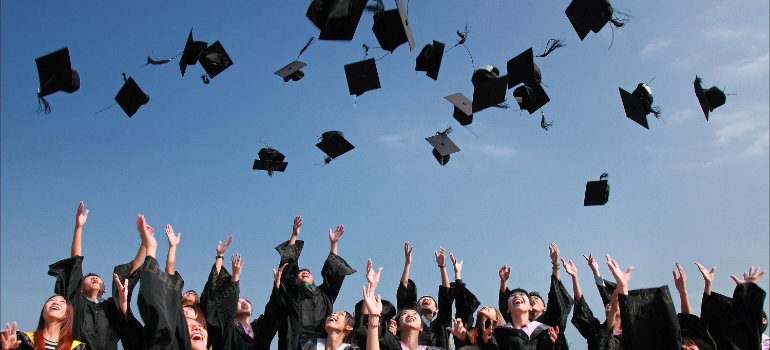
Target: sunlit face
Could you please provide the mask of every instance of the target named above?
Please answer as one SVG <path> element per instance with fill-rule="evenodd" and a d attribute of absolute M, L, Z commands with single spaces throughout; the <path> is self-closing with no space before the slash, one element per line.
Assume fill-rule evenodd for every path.
<path fill-rule="evenodd" d="M 528 295 L 522 292 L 517 291 L 510 296 L 508 300 L 508 307 L 509 313 L 519 313 L 523 312 L 528 313 L 533 309 L 529 299 Z"/>
<path fill-rule="evenodd" d="M 419 331 L 423 330 L 422 329 L 422 324 L 420 316 L 416 310 L 410 310 L 412 309 L 403 311 L 399 317 L 398 324 L 400 330 L 411 329 Z"/>
<path fill-rule="evenodd" d="M 95 292 L 98 294 L 104 293 L 104 282 L 97 276 L 94 275 L 86 277 L 85 276 L 82 287 L 81 292 L 86 295 L 90 295 Z"/>
<path fill-rule="evenodd" d="M 43 316 L 44 320 L 49 321 L 62 321 L 66 318 L 66 314 L 67 302 L 62 296 L 57 296 L 52 297 L 45 303 L 43 312 Z"/>
<path fill-rule="evenodd" d="M 246 299 L 242 298 L 241 297 L 238 301 L 236 312 L 236 316 L 247 315 L 249 316 L 252 315 L 252 306 Z"/>
<path fill-rule="evenodd" d="M 305 270 L 301 270 L 303 271 L 300 271 L 297 277 L 297 282 L 300 283 L 306 283 L 313 284 L 314 280 L 312 275 L 309 271 Z"/>
<path fill-rule="evenodd" d="M 491 320 L 493 325 L 497 325 L 498 321 L 498 315 L 496 310 L 492 307 L 484 306 L 477 313 L 477 319 L 479 324 L 483 324 L 487 320 Z"/>
<path fill-rule="evenodd" d="M 193 292 L 188 292 L 182 295 L 182 304 L 185 305 L 193 305 L 197 304 L 197 297 L 195 293 Z"/>
<path fill-rule="evenodd" d="M 197 350 L 206 350 L 207 340 L 208 336 L 207 332 L 202 325 L 195 320 L 196 319 L 187 318 L 187 322 L 188 328 L 192 349 Z"/>
<path fill-rule="evenodd" d="M 197 314 L 195 310 L 192 307 L 186 306 L 184 308 L 183 306 L 183 311 L 186 318 L 191 319 L 197 319 Z"/>
<path fill-rule="evenodd" d="M 425 296 L 427 297 L 423 297 L 418 300 L 418 308 L 422 311 L 428 310 L 432 313 L 430 314 L 435 314 L 437 310 L 437 306 L 435 302 L 432 298 Z"/>
<path fill-rule="evenodd" d="M 542 313 L 545 309 L 545 305 L 543 301 L 540 297 L 536 296 L 530 296 L 530 301 L 534 311 L 538 313 Z"/>
<path fill-rule="evenodd" d="M 326 318 L 325 329 L 326 332 L 329 333 L 347 331 L 352 331 L 352 326 L 348 325 L 348 323 L 345 311 L 339 311 L 332 314 Z"/>

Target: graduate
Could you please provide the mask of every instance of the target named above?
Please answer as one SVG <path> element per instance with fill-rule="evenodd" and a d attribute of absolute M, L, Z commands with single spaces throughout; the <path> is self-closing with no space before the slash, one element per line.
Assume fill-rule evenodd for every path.
<path fill-rule="evenodd" d="M 369 312 L 365 304 L 363 299 L 355 304 L 354 313 L 353 337 L 352 342 L 362 350 L 367 350 L 366 346 L 368 330 L 368 316 Z M 393 320 L 397 311 L 395 305 L 386 300 L 381 300 L 382 308 L 380 320 L 380 325 L 378 329 L 380 340 L 384 337 L 383 332 L 390 332 L 394 337 L 397 333 L 397 322 Z M 381 266 L 376 273 L 373 271 L 371 259 L 369 259 L 366 268 L 366 277 L 368 284 L 378 285 L 380 273 L 382 269 Z"/>
<path fill-rule="evenodd" d="M 400 314 L 403 309 L 415 309 L 419 314 L 419 318 L 422 325 L 419 337 L 419 344 L 443 348 L 447 350 L 451 349 L 449 341 L 449 332 L 446 327 L 452 327 L 451 313 L 454 297 L 446 270 L 445 257 L 445 250 L 442 246 L 439 251 L 433 251 L 441 276 L 441 282 L 438 293 L 438 303 L 430 296 L 423 296 L 418 299 L 416 285 L 409 277 L 409 271 L 411 263 L 411 254 L 413 249 L 407 241 L 404 246 L 405 261 L 401 279 L 397 291 L 397 308 Z"/>
<path fill-rule="evenodd" d="M 295 350 L 301 347 L 306 343 L 315 343 L 315 338 L 326 338 L 325 322 L 333 312 L 333 305 L 337 297 L 345 277 L 355 272 L 344 259 L 337 255 L 338 242 L 344 232 L 344 226 L 340 225 L 333 231 L 329 229 L 330 252 L 321 271 L 323 283 L 317 286 L 313 277 L 309 270 L 298 268 L 299 257 L 305 242 L 297 239 L 302 221 L 301 217 L 297 216 L 294 221 L 291 239 L 275 247 L 281 258 L 280 266 L 287 265 L 282 275 L 280 292 L 284 303 L 284 310 L 286 317 L 281 320 L 282 324 L 278 327 L 278 350 Z"/>
<path fill-rule="evenodd" d="M 73 309 L 72 305 L 61 295 L 54 295 L 47 300 L 41 312 L 37 328 L 34 332 L 28 332 L 24 333 L 16 330 L 16 322 L 13 322 L 13 330 L 9 324 L 6 324 L 6 330 L 0 334 L 0 347 L 4 350 L 12 350 L 16 349 L 23 350 L 48 349 L 57 350 L 85 350 L 85 344 L 79 341 L 72 339 Z"/>
<path fill-rule="evenodd" d="M 141 325 L 128 310 L 121 312 L 118 301 L 113 297 L 102 299 L 105 289 L 105 283 L 97 274 L 89 274 L 83 277 L 82 266 L 83 260 L 81 243 L 82 239 L 82 229 L 87 220 L 88 210 L 84 210 L 84 205 L 82 201 L 77 209 L 76 222 L 71 249 L 71 257 L 57 262 L 49 266 L 48 274 L 56 278 L 54 293 L 64 296 L 73 309 L 72 338 L 85 343 L 87 350 L 117 350 L 118 339 L 122 341 L 124 350 L 136 347 L 140 342 Z M 132 262 L 114 267 L 114 272 L 120 282 L 128 278 L 128 289 L 129 297 L 139 278 L 137 271 L 140 266 L 145 255 L 144 247 L 140 248 Z M 120 284 L 113 284 L 113 296 L 115 296 Z"/>

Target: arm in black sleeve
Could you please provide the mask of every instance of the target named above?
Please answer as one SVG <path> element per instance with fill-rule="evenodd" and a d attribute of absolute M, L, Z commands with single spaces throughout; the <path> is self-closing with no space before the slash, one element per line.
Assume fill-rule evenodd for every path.
<path fill-rule="evenodd" d="M 208 305 L 208 299 L 213 297 L 213 295 L 219 293 L 221 288 L 228 286 L 232 277 L 225 267 L 220 267 L 220 271 L 217 275 L 216 268 L 216 264 L 214 264 L 209 274 L 208 278 L 200 295 L 200 300 L 199 305 L 205 315 L 207 311 L 206 308 Z"/>
<path fill-rule="evenodd" d="M 559 326 L 561 331 L 563 331 L 569 311 L 572 301 L 561 282 L 552 274 L 550 288 L 548 294 L 548 300 L 546 310 L 537 321 L 539 321 L 551 327 Z"/>
<path fill-rule="evenodd" d="M 436 339 L 435 346 L 440 346 L 446 349 L 450 349 L 449 342 L 449 337 L 451 333 L 447 330 L 447 327 L 452 327 L 452 305 L 454 301 L 454 291 L 451 287 L 449 288 L 440 285 L 438 293 L 438 309 L 436 317 L 432 324 L 432 330 Z"/>
<path fill-rule="evenodd" d="M 115 305 L 117 311 L 117 331 L 124 350 L 137 350 L 142 348 L 143 342 L 143 326 L 135 317 L 131 309 L 131 303 L 133 292 L 139 282 L 140 276 L 139 268 L 132 273 L 130 273 L 132 262 L 116 266 L 112 272 L 118 276 L 119 281 L 123 281 L 128 280 L 127 303 L 127 310 L 124 316 L 120 311 L 118 286 L 113 277 L 112 282 L 112 292 L 113 298 L 111 298 Z"/>
<path fill-rule="evenodd" d="M 707 324 L 709 332 L 716 343 L 718 348 L 728 348 L 728 341 L 726 337 L 730 326 L 732 307 L 732 299 L 728 297 L 712 291 L 711 294 L 703 294 L 701 306 L 701 320 Z"/>
<path fill-rule="evenodd" d="M 48 275 L 56 277 L 54 293 L 63 296 L 73 307 L 73 312 L 72 335 L 74 340 L 85 341 L 82 336 L 82 331 L 81 327 L 83 322 L 85 304 L 86 300 L 80 293 L 81 287 L 84 279 L 82 269 L 83 256 L 76 256 L 61 260 L 53 264 L 49 265 Z"/>
<path fill-rule="evenodd" d="M 728 337 L 735 349 L 750 350 L 760 350 L 761 346 L 762 320 L 762 308 L 766 294 L 766 292 L 753 283 L 740 283 L 736 287 L 733 293 L 731 319 L 728 335 Z"/>
<path fill-rule="evenodd" d="M 266 305 L 263 314 L 258 317 L 257 322 L 257 328 L 255 331 L 255 340 L 251 345 L 250 350 L 265 350 L 269 349 L 275 335 L 281 322 L 286 319 L 283 302 L 282 293 L 274 285 L 269 300 Z"/>
<path fill-rule="evenodd" d="M 397 309 L 400 310 L 404 308 L 416 308 L 417 300 L 417 295 L 416 286 L 414 282 L 410 279 L 409 279 L 406 287 L 403 286 L 399 280 L 399 282 L 397 291 L 396 295 Z"/>
<path fill-rule="evenodd" d="M 583 338 L 587 340 L 588 349 L 597 349 L 597 330 L 600 330 L 601 325 L 597 319 L 593 316 L 592 312 L 582 296 L 580 299 L 576 300 L 573 315 L 571 322 L 577 329 Z"/>
<path fill-rule="evenodd" d="M 512 321 L 511 316 L 508 312 L 508 300 L 507 296 L 510 291 L 507 287 L 505 291 L 499 291 L 498 306 L 503 318 L 506 323 L 511 323 Z"/>
<path fill-rule="evenodd" d="M 347 275 L 351 275 L 357 271 L 350 267 L 346 261 L 334 253 L 329 253 L 322 269 L 323 283 L 318 288 L 329 297 L 332 303 L 334 303 L 338 295 L 344 280 Z"/>
<path fill-rule="evenodd" d="M 597 284 L 597 288 L 599 292 L 602 299 L 603 305 L 606 307 L 610 302 L 614 291 L 617 287 L 616 283 L 604 279 L 602 284 Z"/>
<path fill-rule="evenodd" d="M 453 283 L 455 306 L 456 311 L 455 316 L 456 319 L 461 319 L 466 328 L 472 327 L 474 320 L 474 314 L 480 305 L 479 301 L 473 293 L 467 289 L 466 284 L 460 279 Z"/>
<path fill-rule="evenodd" d="M 240 282 L 231 280 L 231 276 L 226 268 L 222 267 L 218 276 L 213 268 L 212 273 L 215 278 L 208 280 L 201 295 L 200 306 L 208 324 L 209 344 L 215 349 L 221 349 L 226 348 L 226 344 L 229 339 L 229 334 L 233 331 L 235 314 L 237 309 L 240 291 Z"/>
<path fill-rule="evenodd" d="M 280 256 L 280 260 L 279 267 L 287 263 L 294 262 L 298 262 L 299 258 L 304 247 L 304 240 L 296 240 L 294 245 L 288 245 L 289 241 L 284 242 L 275 247 L 278 252 Z"/>
<path fill-rule="evenodd" d="M 180 302 L 184 281 L 178 273 L 168 276 L 160 266 L 155 258 L 148 256 L 140 269 L 140 288 L 137 302 L 140 314 L 145 323 L 144 328 L 144 350 L 186 350 L 191 348 L 188 329 L 185 318 L 182 312 Z"/>

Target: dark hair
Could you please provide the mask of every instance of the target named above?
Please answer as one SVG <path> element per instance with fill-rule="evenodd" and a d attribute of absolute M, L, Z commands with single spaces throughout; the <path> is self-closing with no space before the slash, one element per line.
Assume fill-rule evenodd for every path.
<path fill-rule="evenodd" d="M 67 299 L 60 295 L 54 295 L 46 300 L 46 304 L 53 298 L 57 296 L 64 298 L 66 307 L 65 318 L 63 321 L 59 331 L 59 339 L 56 340 L 58 343 L 55 350 L 70 350 L 73 342 L 72 335 L 73 313 L 73 307 Z M 43 309 L 41 312 L 37 328 L 34 333 L 33 337 L 34 347 L 35 350 L 45 350 L 45 339 L 43 335 L 44 330 L 46 327 L 43 316 L 45 309 L 45 303 Z"/>
<path fill-rule="evenodd" d="M 305 268 L 298 270 L 298 274 L 304 271 L 308 271 L 306 272 L 310 273 L 310 270 Z"/>
<path fill-rule="evenodd" d="M 248 299 L 244 298 L 240 298 L 242 299 L 249 304 L 253 309 L 253 305 Z"/>
<path fill-rule="evenodd" d="M 345 315 L 345 321 L 346 319 L 345 326 L 348 327 L 355 328 L 354 323 L 355 325 L 355 320 L 353 315 L 346 311 L 343 311 Z M 350 331 L 345 337 L 343 340 L 344 343 L 351 343 L 353 336 L 354 332 Z"/>
<path fill-rule="evenodd" d="M 405 311 L 411 310 L 414 311 L 419 314 L 419 310 L 416 309 L 418 308 L 406 307 L 399 310 L 398 311 L 396 317 L 396 321 L 397 323 L 401 316 Z"/>
<path fill-rule="evenodd" d="M 200 298 L 198 294 L 198 293 L 193 290 L 188 290 L 182 294 L 181 300 L 184 300 L 184 295 L 191 293 L 195 296 L 195 305 L 197 306 L 200 302 Z"/>
<path fill-rule="evenodd" d="M 521 292 L 522 293 L 528 296 L 529 296 L 529 293 L 525 290 L 521 288 L 516 288 L 514 289 L 509 291 L 506 295 L 506 300 L 509 300 L 511 296 L 515 293 Z"/>
<path fill-rule="evenodd" d="M 205 316 L 203 315 L 203 311 L 196 305 L 187 305 L 182 307 L 185 308 L 191 308 L 196 314 L 195 320 L 202 325 L 203 328 L 207 330 L 207 324 Z"/>
<path fill-rule="evenodd" d="M 528 293 L 529 299 L 530 297 L 530 302 L 532 302 L 532 298 L 535 297 L 539 298 L 541 300 L 545 303 L 545 299 L 541 296 L 539 292 L 535 291 L 531 291 L 533 292 Z"/>
<path fill-rule="evenodd" d="M 693 345 L 697 346 L 700 350 L 716 350 L 706 342 L 701 339 L 698 337 L 684 337 L 683 335 L 682 340 L 682 345 Z"/>
<path fill-rule="evenodd" d="M 94 276 L 100 279 L 101 280 L 100 287 L 101 287 L 97 295 L 97 297 L 101 297 L 104 293 L 106 289 L 104 281 L 105 280 L 98 275 L 99 274 L 93 273 L 88 273 L 88 274 L 84 276 L 83 284 L 84 282 L 85 284 L 85 278 L 89 277 Z"/>

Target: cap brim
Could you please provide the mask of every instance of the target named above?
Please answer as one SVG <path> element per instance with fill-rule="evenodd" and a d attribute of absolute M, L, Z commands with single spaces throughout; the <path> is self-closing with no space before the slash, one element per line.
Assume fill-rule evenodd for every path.
<path fill-rule="evenodd" d="M 355 147 L 339 134 L 336 134 L 331 136 L 325 137 L 316 146 L 321 150 L 328 156 L 333 159 L 335 159 L 343 154 L 348 152 L 354 149 Z"/>
<path fill-rule="evenodd" d="M 437 151 L 441 156 L 444 156 L 461 151 L 448 136 L 438 134 L 427 138 L 426 139 Z"/>
<path fill-rule="evenodd" d="M 469 116 L 473 115 L 472 101 L 470 100 L 461 93 L 458 93 L 444 97 L 450 102 L 458 109 L 463 113 Z"/>
<path fill-rule="evenodd" d="M 284 172 L 287 167 L 288 162 L 265 161 L 261 160 L 255 160 L 253 166 L 253 170 L 258 170 L 273 171 Z"/>
<path fill-rule="evenodd" d="M 529 85 L 534 85 L 534 68 L 533 51 L 531 47 L 507 62 L 508 82 L 508 90 L 522 83 Z"/>
<path fill-rule="evenodd" d="M 307 64 L 297 60 L 296 60 L 291 63 L 285 66 L 274 73 L 274 74 L 279 76 L 283 78 L 285 78 L 297 71 L 307 66 Z"/>
<path fill-rule="evenodd" d="M 621 88 L 619 88 L 619 91 L 625 112 L 626 116 L 630 119 L 649 130 L 649 128 L 646 115 L 643 112 L 643 105 L 641 99 L 635 96 Z"/>
<path fill-rule="evenodd" d="M 206 49 L 206 54 L 201 57 L 199 61 L 208 75 L 212 79 L 228 68 L 233 65 L 233 62 L 218 40 Z"/>
<path fill-rule="evenodd" d="M 35 59 L 38 72 L 40 84 L 40 96 L 46 96 L 59 91 L 73 92 L 79 89 L 79 76 L 71 67 L 70 55 L 67 47 L 44 56 Z M 77 81 L 74 80 L 77 76 Z"/>
<path fill-rule="evenodd" d="M 411 52 L 415 49 L 416 45 L 407 16 L 402 0 L 395 0 L 397 7 L 398 11 L 400 15 L 410 49 Z"/>
<path fill-rule="evenodd" d="M 508 83 L 508 76 L 507 75 L 500 77 L 487 80 L 476 83 L 474 87 L 474 92 L 472 106 L 473 113 L 481 111 L 485 109 L 505 102 Z"/>
<path fill-rule="evenodd" d="M 565 13 L 569 20 L 573 28 L 579 37 L 581 41 L 587 36 L 591 29 L 587 14 L 587 0 L 573 0 L 565 11 Z"/>
<path fill-rule="evenodd" d="M 693 84 L 694 86 L 695 93 L 698 99 L 701 108 L 704 114 L 707 121 L 708 121 L 710 109 L 710 105 L 703 89 L 700 82 L 701 82 L 700 78 L 696 76 L 696 78 Z"/>
<path fill-rule="evenodd" d="M 587 182 L 585 192 L 584 202 L 584 206 L 604 205 L 608 202 L 609 192 L 609 186 L 607 180 L 600 180 L 598 181 L 593 181 Z"/>

